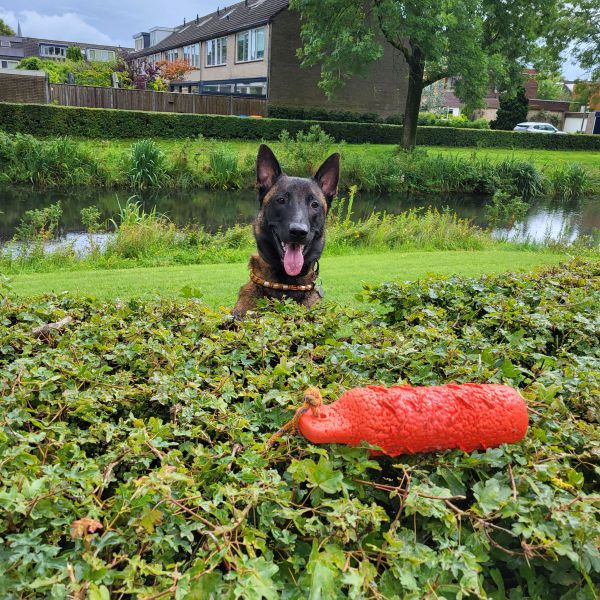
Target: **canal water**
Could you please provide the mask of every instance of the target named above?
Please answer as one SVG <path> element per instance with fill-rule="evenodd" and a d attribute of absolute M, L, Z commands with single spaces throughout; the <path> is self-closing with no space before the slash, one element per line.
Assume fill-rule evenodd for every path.
<path fill-rule="evenodd" d="M 102 222 L 115 216 L 129 198 L 140 202 L 146 211 L 156 208 L 178 226 L 199 225 L 211 231 L 253 221 L 258 207 L 253 191 L 210 191 L 204 190 L 135 192 L 81 188 L 64 190 L 40 190 L 25 186 L 2 185 L 0 189 L 0 243 L 11 239 L 22 217 L 27 210 L 45 207 L 60 201 L 62 208 L 61 235 L 77 245 L 79 237 L 83 239 L 80 209 L 94 205 L 100 210 Z M 493 227 L 493 236 L 516 240 L 528 239 L 537 242 L 548 240 L 574 241 L 580 235 L 591 235 L 600 230 L 600 196 L 582 201 L 567 202 L 545 199 L 532 203 L 526 215 L 508 227 Z M 484 196 L 454 194 L 442 196 L 413 196 L 402 194 L 380 196 L 373 194 L 361 193 L 354 199 L 353 218 L 364 217 L 375 211 L 397 213 L 413 208 L 434 208 L 451 211 L 481 227 L 490 227 L 486 212 L 486 205 L 490 199 Z"/>

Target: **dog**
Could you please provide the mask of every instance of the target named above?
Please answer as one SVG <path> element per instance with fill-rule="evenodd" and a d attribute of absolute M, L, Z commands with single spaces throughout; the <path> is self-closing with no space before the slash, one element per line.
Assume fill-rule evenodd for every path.
<path fill-rule="evenodd" d="M 288 297 L 309 308 L 321 299 L 322 293 L 316 285 L 318 273 L 318 261 L 324 248 L 326 216 L 337 193 L 340 170 L 340 156 L 337 152 L 327 158 L 312 178 L 291 177 L 283 173 L 275 155 L 267 145 L 262 144 L 258 151 L 256 167 L 256 183 L 260 208 L 253 227 L 258 253 L 250 258 L 250 281 L 241 287 L 237 302 L 232 313 L 233 318 L 239 319 L 256 306 L 256 301 L 261 298 L 272 298 L 279 299 Z"/>

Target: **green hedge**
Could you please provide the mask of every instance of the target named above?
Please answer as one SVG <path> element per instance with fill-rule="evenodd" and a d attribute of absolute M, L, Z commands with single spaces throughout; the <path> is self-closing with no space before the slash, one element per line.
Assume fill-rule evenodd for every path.
<path fill-rule="evenodd" d="M 160 138 L 178 138 L 191 137 L 201 134 L 205 136 L 226 139 L 277 139 L 282 131 L 286 130 L 292 135 L 309 129 L 315 123 L 337 140 L 344 140 L 350 143 L 399 143 L 402 131 L 402 126 L 374 123 L 336 122 L 281 119 L 254 119 L 215 115 L 201 115 L 68 107 L 45 105 L 0 103 L 0 128 L 11 133 L 17 132 L 51 136 L 64 135 L 106 139 L 155 137 Z M 541 135 L 513 132 L 442 127 L 418 127 L 418 144 L 427 146 L 524 148 L 565 150 L 569 149 L 600 150 L 600 136 L 578 135 Z"/>

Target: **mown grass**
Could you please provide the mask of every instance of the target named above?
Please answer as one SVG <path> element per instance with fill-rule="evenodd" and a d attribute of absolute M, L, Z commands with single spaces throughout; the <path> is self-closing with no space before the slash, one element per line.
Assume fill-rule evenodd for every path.
<path fill-rule="evenodd" d="M 300 133 L 294 140 L 284 132 L 279 141 L 272 144 L 285 170 L 293 175 L 312 175 L 323 159 L 334 150 L 342 152 L 342 189 L 355 185 L 366 191 L 391 192 L 467 192 L 492 194 L 498 190 L 525 197 L 549 195 L 567 199 L 596 193 L 600 183 L 600 153 L 571 152 L 481 151 L 458 149 L 418 149 L 413 153 L 400 152 L 396 146 L 381 146 L 337 144 L 317 126 L 307 134 Z M 128 187 L 174 187 L 183 188 L 208 187 L 220 189 L 253 188 L 255 175 L 254 164 L 258 143 L 193 139 L 178 141 L 141 140 L 136 142 L 89 140 L 78 142 L 64 138 L 40 141 L 29 136 L 1 134 L 0 139 L 0 155 L 4 159 L 0 171 L 0 181 L 50 186 L 85 184 Z M 538 182 L 532 191 L 526 184 L 532 179 Z M 57 163 L 56 156 L 65 157 Z"/>
<path fill-rule="evenodd" d="M 47 273 L 14 275 L 11 279 L 15 292 L 22 296 L 66 292 L 77 295 L 89 295 L 104 299 L 128 299 L 138 297 L 172 297 L 182 295 L 184 288 L 189 288 L 188 293 L 198 295 L 212 308 L 233 306 L 239 289 L 248 279 L 247 262 L 240 263 L 81 271 L 60 271 Z M 566 254 L 493 249 L 476 251 L 389 252 L 376 254 L 355 254 L 343 256 L 327 255 L 320 260 L 322 281 L 326 300 L 354 306 L 363 283 L 377 284 L 389 280 L 418 280 L 431 275 L 457 275 L 472 276 L 507 271 L 527 271 L 536 266 L 555 264 L 566 258 Z"/>

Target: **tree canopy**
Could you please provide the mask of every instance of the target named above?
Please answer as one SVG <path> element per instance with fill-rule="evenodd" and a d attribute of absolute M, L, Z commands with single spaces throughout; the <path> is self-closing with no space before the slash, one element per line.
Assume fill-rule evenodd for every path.
<path fill-rule="evenodd" d="M 10 36 L 14 36 L 16 35 L 14 30 L 2 19 L 0 19 L 0 35 Z"/>
<path fill-rule="evenodd" d="M 364 74 L 372 63 L 383 56 L 385 41 L 404 56 L 408 66 L 407 97 L 404 122 L 403 147 L 415 146 L 416 122 L 423 88 L 445 77 L 457 77 L 455 91 L 458 97 L 473 108 L 480 106 L 490 83 L 501 90 L 511 88 L 520 78 L 524 66 L 535 59 L 543 47 L 556 54 L 560 49 L 558 44 L 544 44 L 551 25 L 559 16 L 560 0 L 431 0 L 291 0 L 290 7 L 301 13 L 303 47 L 298 51 L 303 66 L 321 65 L 321 87 L 330 96 L 354 74 Z"/>

